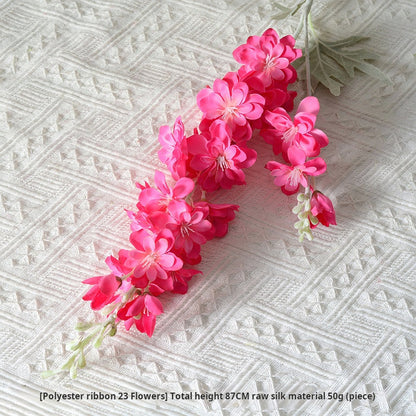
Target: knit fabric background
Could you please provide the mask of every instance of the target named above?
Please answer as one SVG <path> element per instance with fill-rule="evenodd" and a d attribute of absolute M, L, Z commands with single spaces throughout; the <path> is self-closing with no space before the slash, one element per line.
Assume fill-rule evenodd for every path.
<path fill-rule="evenodd" d="M 247 185 L 218 193 L 214 201 L 240 204 L 240 210 L 226 237 L 210 242 L 203 247 L 202 277 L 194 277 L 187 295 L 164 296 L 165 313 L 158 318 L 154 337 L 123 329 L 88 356 L 88 366 L 73 380 L 66 376 L 43 380 L 39 373 L 62 364 L 68 355 L 64 345 L 77 335 L 73 329 L 77 321 L 95 316 L 81 298 L 87 289 L 81 280 L 106 272 L 105 257 L 129 246 L 129 221 L 124 210 L 134 208 L 138 193 L 135 182 L 153 178 L 154 169 L 167 170 L 157 159 L 159 126 L 172 123 L 180 114 L 190 134 L 201 116 L 196 104 L 197 91 L 239 67 L 231 53 L 251 35 L 260 35 L 271 26 L 282 36 L 295 32 L 298 16 L 277 22 L 273 17 L 278 11 L 273 0 L 5 0 L 0 3 L 0 337 L 0 415 L 9 415 L 216 416 L 362 416 L 416 416 L 416 339 L 415 328 L 416 302 L 416 158 L 415 33 L 416 6 L 411 0 L 316 0 L 313 9 L 314 27 L 327 38 L 336 39 L 356 34 L 372 37 L 366 46 L 381 57 L 375 63 L 392 79 L 392 86 L 358 73 L 336 98 L 321 86 L 315 93 L 322 105 L 316 126 L 327 133 L 331 144 L 321 151 L 329 167 L 316 184 L 335 204 L 338 226 L 316 228 L 314 241 L 299 243 L 294 229 L 296 197 L 282 195 L 263 164 L 273 158 L 271 147 L 256 135 L 250 144 L 260 155 L 254 167 L 246 170 Z M 133 392 L 145 393 L 228 392 L 250 393 L 250 400 L 92 400 L 40 401 L 40 393 Z M 375 393 L 375 400 L 277 400 L 252 398 L 251 394 L 324 392 Z M 297 85 L 298 101 L 306 95 L 303 84 Z"/>

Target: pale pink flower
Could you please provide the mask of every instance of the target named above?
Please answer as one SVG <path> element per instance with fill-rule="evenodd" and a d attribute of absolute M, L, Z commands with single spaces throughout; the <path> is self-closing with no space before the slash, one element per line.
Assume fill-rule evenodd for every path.
<path fill-rule="evenodd" d="M 300 185 L 307 187 L 308 183 L 306 175 L 313 176 L 317 176 L 325 172 L 326 168 L 326 162 L 321 158 L 316 158 L 305 162 L 306 158 L 304 152 L 291 146 L 288 151 L 288 158 L 292 166 L 289 166 L 278 162 L 272 161 L 268 162 L 265 167 L 270 170 L 272 175 L 275 177 L 274 182 L 276 185 L 281 187 L 283 193 L 290 195 L 296 193 L 298 190 Z"/>
<path fill-rule="evenodd" d="M 159 159 L 166 164 L 174 179 L 176 180 L 187 175 L 186 174 L 187 146 L 183 122 L 179 116 L 174 123 L 173 131 L 171 132 L 169 125 L 160 127 L 159 136 L 159 141 L 162 147 L 158 153 Z"/>
<path fill-rule="evenodd" d="M 167 271 L 179 270 L 183 265 L 183 261 L 171 251 L 174 243 L 174 238 L 171 232 L 166 229 L 157 235 L 151 234 L 143 229 L 132 233 L 130 236 L 130 240 L 136 250 L 130 251 L 131 262 L 135 264 L 134 269 L 134 278 L 139 279 L 144 277 L 151 282 L 157 278 L 164 279 L 168 278 Z M 136 281 L 132 279 L 132 283 L 136 285 Z"/>
<path fill-rule="evenodd" d="M 312 157 L 316 156 L 320 153 L 320 149 L 328 144 L 328 139 L 325 133 L 318 129 L 314 128 L 316 117 L 319 111 L 319 102 L 317 98 L 311 96 L 302 100 L 294 117 L 293 121 L 284 108 L 277 108 L 272 111 L 265 112 L 265 118 L 269 124 L 273 127 L 273 129 L 267 128 L 261 131 L 261 134 L 267 143 L 273 144 L 273 150 L 276 155 L 282 152 L 285 159 L 287 160 L 287 153 L 289 148 L 296 147 L 300 149 L 305 153 L 306 157 Z"/>
<path fill-rule="evenodd" d="M 301 56 L 301 49 L 294 49 L 295 41 L 292 36 L 285 36 L 281 40 L 274 29 L 269 29 L 264 32 L 262 36 L 252 36 L 247 39 L 247 43 L 236 48 L 233 53 L 234 58 L 245 67 L 244 72 L 254 71 L 254 75 L 262 81 L 265 87 L 270 86 L 273 81 L 279 81 L 284 83 L 292 82 L 295 70 L 290 63 Z"/>
<path fill-rule="evenodd" d="M 190 153 L 194 155 L 190 162 L 190 166 L 199 173 L 198 178 L 198 182 L 204 190 L 209 192 L 214 191 L 220 188 L 230 189 L 233 185 L 240 185 L 245 184 L 245 176 L 242 169 L 253 165 L 257 156 L 256 152 L 252 149 L 235 145 L 231 145 L 231 139 L 225 127 L 221 123 L 214 122 L 210 128 L 211 139 L 201 135 L 190 136 L 188 144 Z"/>
<path fill-rule="evenodd" d="M 311 203 L 311 211 L 312 215 L 318 219 L 320 223 L 327 227 L 331 224 L 336 226 L 336 222 L 335 211 L 333 205 L 330 199 L 320 192 L 315 190 L 312 195 L 310 203 Z M 311 224 L 311 228 L 317 227 L 312 224 Z"/>

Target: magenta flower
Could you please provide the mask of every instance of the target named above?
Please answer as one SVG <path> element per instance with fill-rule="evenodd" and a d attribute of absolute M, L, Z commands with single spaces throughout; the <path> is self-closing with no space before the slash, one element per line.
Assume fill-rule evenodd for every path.
<path fill-rule="evenodd" d="M 110 275 L 92 277 L 81 282 L 85 284 L 93 285 L 89 290 L 83 297 L 82 299 L 86 301 L 91 301 L 91 309 L 98 310 L 102 308 L 106 305 L 112 303 L 116 298 L 115 293 L 119 288 L 122 282 L 113 274 L 108 274 Z"/>
<path fill-rule="evenodd" d="M 198 182 L 204 190 L 209 192 L 214 191 L 220 188 L 230 189 L 233 185 L 240 185 L 245 184 L 245 177 L 242 169 L 253 165 L 257 156 L 256 152 L 252 149 L 235 145 L 231 145 L 231 139 L 224 125 L 214 121 L 210 128 L 211 139 L 201 135 L 190 136 L 188 144 L 190 153 L 194 155 L 191 161 L 190 166 L 199 173 Z"/>
<path fill-rule="evenodd" d="M 281 40 L 274 29 L 269 29 L 264 32 L 262 36 L 252 36 L 247 39 L 247 43 L 234 50 L 233 55 L 237 62 L 242 63 L 245 67 L 244 72 L 254 71 L 254 75 L 262 81 L 265 87 L 270 86 L 273 81 L 279 81 L 284 83 L 292 82 L 295 70 L 289 64 L 301 56 L 301 49 L 294 49 L 295 39 L 291 36 L 285 36 Z"/>
<path fill-rule="evenodd" d="M 125 306 L 118 311 L 117 318 L 124 321 L 126 329 L 127 331 L 134 324 L 139 331 L 147 334 L 150 338 L 153 334 L 157 316 L 163 313 L 163 307 L 159 299 L 149 294 L 145 294 L 137 297 L 132 301 L 128 302 Z"/>
<path fill-rule="evenodd" d="M 261 117 L 265 100 L 261 95 L 254 93 L 250 94 L 248 85 L 240 81 L 237 73 L 231 71 L 222 79 L 217 79 L 214 81 L 213 88 L 205 88 L 200 91 L 197 96 L 197 102 L 206 119 L 211 120 L 220 119 L 230 127 L 232 131 L 247 125 L 247 120 L 255 120 Z"/>
<path fill-rule="evenodd" d="M 187 145 L 184 133 L 184 125 L 179 116 L 174 124 L 172 133 L 169 126 L 162 126 L 159 131 L 159 141 L 162 147 L 158 153 L 159 159 L 166 164 L 174 179 L 177 180 L 181 177 L 187 176 L 186 175 Z"/>
<path fill-rule="evenodd" d="M 181 269 L 177 271 L 169 272 L 169 275 L 172 280 L 173 286 L 172 293 L 183 294 L 187 293 L 188 289 L 188 281 L 194 276 L 203 272 L 195 269 Z"/>
<path fill-rule="evenodd" d="M 157 189 L 150 187 L 143 189 L 139 197 L 140 204 L 148 211 L 161 210 L 166 210 L 169 205 L 172 201 L 182 201 L 191 193 L 194 188 L 194 183 L 191 179 L 184 177 L 179 179 L 172 188 L 169 187 L 166 181 L 165 175 L 159 171 L 155 171 L 155 182 Z"/>
<path fill-rule="evenodd" d="M 203 201 L 201 201 L 194 206 L 199 207 L 206 207 L 210 210 L 207 218 L 211 223 L 213 227 L 212 230 L 213 237 L 223 237 L 227 234 L 228 230 L 228 223 L 235 218 L 235 211 L 238 211 L 239 207 L 238 205 L 228 204 L 215 204 Z"/>
<path fill-rule="evenodd" d="M 274 182 L 276 185 L 281 187 L 283 193 L 290 195 L 296 193 L 298 190 L 300 185 L 307 187 L 308 183 L 307 179 L 305 175 L 313 176 L 317 176 L 325 172 L 326 168 L 326 162 L 321 158 L 316 158 L 305 162 L 306 158 L 304 153 L 294 147 L 288 148 L 288 158 L 292 166 L 289 166 L 278 162 L 272 161 L 268 162 L 265 167 L 270 170 L 272 175 L 275 177 Z"/>
<path fill-rule="evenodd" d="M 175 238 L 174 248 L 189 264 L 197 264 L 200 260 L 200 246 L 206 243 L 212 227 L 212 225 L 206 218 L 209 210 L 202 207 L 191 208 L 187 203 L 175 203 L 168 208 L 173 222 L 168 223 L 166 227 L 171 230 Z"/>
<path fill-rule="evenodd" d="M 307 189 L 297 197 L 298 203 L 291 211 L 299 217 L 294 227 L 298 230 L 300 242 L 305 237 L 312 239 L 311 231 L 319 222 L 325 226 L 336 224 L 334 208 L 329 198 L 312 188 L 309 176 L 318 176 L 326 171 L 326 163 L 319 155 L 320 149 L 329 143 L 325 133 L 314 127 L 320 107 L 316 97 L 307 97 L 301 101 L 293 119 L 287 114 L 293 110 L 296 91 L 288 91 L 288 85 L 296 81 L 298 75 L 291 63 L 301 56 L 301 50 L 295 48 L 295 39 L 291 36 L 279 37 L 275 30 L 269 28 L 260 36 L 250 36 L 245 44 L 234 49 L 233 56 L 241 65 L 239 69 L 215 80 L 211 87 L 203 88 L 197 95 L 197 104 L 202 113 L 202 118 L 193 135 L 187 138 L 184 125 L 179 116 L 172 126 L 161 126 L 158 137 L 161 147 L 158 153 L 159 160 L 166 165 L 173 181 L 168 180 L 163 172 L 155 171 L 153 187 L 147 182 L 137 184 L 139 195 L 135 210 L 126 212 L 131 220 L 130 250 L 121 249 L 116 257 L 109 256 L 105 259 L 111 274 L 86 279 L 83 283 L 90 285 L 82 299 L 91 302 L 90 307 L 107 315 L 103 322 L 79 324 L 77 329 L 85 332 L 71 348 L 73 352 L 61 369 L 70 368 L 71 376 L 75 375 L 77 368 L 84 366 L 84 350 L 88 342 L 98 347 L 106 335 L 113 336 L 122 320 L 127 331 L 133 326 L 150 337 L 153 335 L 157 317 L 164 312 L 159 296 L 166 292 L 185 294 L 188 290 L 188 282 L 201 271 L 189 268 L 201 262 L 201 246 L 215 237 L 224 237 L 228 232 L 230 222 L 235 218 L 239 206 L 231 204 L 216 204 L 206 201 L 211 198 L 210 192 L 246 184 L 244 169 L 253 166 L 258 154 L 246 145 L 257 129 L 276 154 L 282 153 L 282 163 L 270 160 L 265 166 L 274 178 L 274 182 L 287 196 L 296 193 L 301 185 Z"/>
<path fill-rule="evenodd" d="M 105 262 L 113 274 L 117 277 L 122 277 L 127 274 L 131 271 L 131 268 L 126 267 L 125 262 L 124 250 L 120 250 L 119 253 L 119 259 L 116 258 L 110 255 L 105 260 Z"/>
<path fill-rule="evenodd" d="M 168 278 L 167 271 L 179 270 L 183 265 L 183 261 L 171 251 L 174 243 L 174 239 L 172 233 L 166 229 L 157 235 L 151 234 L 144 230 L 140 230 L 132 233 L 130 236 L 130 241 L 136 249 L 130 252 L 131 261 L 134 265 L 134 281 L 132 278 L 132 283 L 139 287 L 144 287 L 141 281 L 144 278 L 151 282 L 157 278 L 164 279 Z"/>
<path fill-rule="evenodd" d="M 320 223 L 327 227 L 331 224 L 336 226 L 336 222 L 335 211 L 333 205 L 330 199 L 320 192 L 318 191 L 314 191 L 311 198 L 311 211 L 312 215 L 318 219 Z M 311 228 L 317 227 L 311 223 Z"/>
<path fill-rule="evenodd" d="M 145 229 L 157 234 L 162 229 L 164 228 L 164 224 L 169 221 L 169 217 L 166 213 L 157 211 L 152 213 L 146 212 L 144 207 L 142 207 L 138 204 L 139 211 L 135 212 L 126 209 L 127 216 L 132 220 L 130 227 L 132 231 L 137 231 Z M 164 222 L 161 217 L 164 216 Z"/>
<path fill-rule="evenodd" d="M 312 157 L 317 156 L 320 152 L 320 148 L 328 145 L 328 139 L 325 133 L 318 129 L 314 128 L 316 117 L 319 111 L 319 100 L 315 97 L 307 97 L 300 102 L 296 115 L 293 120 L 283 108 L 277 108 L 270 112 L 266 111 L 265 118 L 274 129 L 265 129 L 260 132 L 267 143 L 273 144 L 273 150 L 275 154 L 283 153 L 283 157 L 287 160 L 287 153 L 289 148 L 296 147 L 300 149 L 305 153 L 306 157 Z"/>

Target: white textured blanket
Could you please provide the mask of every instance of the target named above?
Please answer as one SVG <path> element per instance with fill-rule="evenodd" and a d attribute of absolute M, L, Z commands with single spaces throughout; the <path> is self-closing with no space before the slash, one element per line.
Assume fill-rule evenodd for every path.
<path fill-rule="evenodd" d="M 260 157 L 255 166 L 247 171 L 247 185 L 220 194 L 217 200 L 242 206 L 226 238 L 208 243 L 203 249 L 202 277 L 195 277 L 186 296 L 169 296 L 153 337 L 124 329 L 89 356 L 89 365 L 74 381 L 65 376 L 43 381 L 39 373 L 64 362 L 66 342 L 76 335 L 73 328 L 78 318 L 93 317 L 89 305 L 80 299 L 87 289 L 80 281 L 105 271 L 104 257 L 128 246 L 129 221 L 123 210 L 134 207 L 137 193 L 134 183 L 152 177 L 155 167 L 164 168 L 157 159 L 159 127 L 181 115 L 189 131 L 197 124 L 199 113 L 194 100 L 198 91 L 237 66 L 231 52 L 251 34 L 259 35 L 272 26 L 282 35 L 295 31 L 296 18 L 278 23 L 272 18 L 278 11 L 273 0 L 142 0 L 4 0 L 0 5 L 0 300 L 0 415 L 20 415 L 261 416 L 416 415 L 415 392 L 416 192 L 415 4 L 408 0 L 316 1 L 313 11 L 316 28 L 334 39 L 355 34 L 372 36 L 367 47 L 381 56 L 376 64 L 393 79 L 390 87 L 361 73 L 344 88 L 340 97 L 334 97 L 321 87 L 315 92 L 322 104 L 317 126 L 327 132 L 331 144 L 322 153 L 329 166 L 318 185 L 334 202 L 339 226 L 316 229 L 314 242 L 298 243 L 292 210 L 296 197 L 285 197 L 274 185 L 263 164 L 272 157 L 271 147 L 258 140 L 253 145 Z M 346 393 L 375 396 L 346 397 Z"/>

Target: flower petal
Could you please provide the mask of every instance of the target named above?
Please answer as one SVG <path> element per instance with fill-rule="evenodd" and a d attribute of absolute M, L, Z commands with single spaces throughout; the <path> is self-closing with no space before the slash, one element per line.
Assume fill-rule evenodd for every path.
<path fill-rule="evenodd" d="M 303 165 L 305 162 L 306 156 L 304 151 L 299 148 L 295 146 L 291 146 L 287 151 L 287 155 L 290 163 L 294 166 L 296 166 Z"/>
<path fill-rule="evenodd" d="M 167 254 L 164 254 L 158 258 L 158 264 L 163 268 L 167 270 L 169 270 L 175 263 L 176 257 L 174 254 L 170 253 L 165 253 Z"/>
<path fill-rule="evenodd" d="M 150 295 L 146 295 L 144 301 L 144 303 L 149 312 L 156 316 L 162 314 L 163 312 L 163 307 L 160 301 L 160 300 L 155 297 Z"/>
<path fill-rule="evenodd" d="M 174 198 L 184 198 L 191 193 L 194 188 L 194 183 L 192 179 L 184 177 L 178 180 L 173 189 L 173 194 Z"/>
<path fill-rule="evenodd" d="M 120 285 L 120 283 L 113 274 L 109 274 L 111 275 L 104 276 L 100 281 L 98 286 L 101 292 L 107 296 L 112 296 L 116 290 L 117 290 Z"/>
<path fill-rule="evenodd" d="M 309 97 L 304 98 L 300 103 L 297 110 L 297 113 L 302 112 L 304 112 L 312 114 L 316 116 L 319 112 L 320 108 L 320 106 L 319 102 L 317 98 L 313 96 L 309 96 Z"/>

